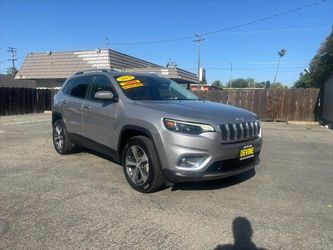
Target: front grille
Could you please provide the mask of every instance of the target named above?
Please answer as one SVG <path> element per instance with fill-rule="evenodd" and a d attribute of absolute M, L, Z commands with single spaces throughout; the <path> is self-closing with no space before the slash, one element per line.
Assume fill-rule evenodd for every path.
<path fill-rule="evenodd" d="M 226 124 L 220 125 L 221 130 L 222 134 L 222 141 L 225 143 L 241 141 L 245 140 L 249 140 L 257 137 L 260 131 L 260 125 L 259 121 L 254 121 L 256 122 L 248 122 L 240 123 Z"/>

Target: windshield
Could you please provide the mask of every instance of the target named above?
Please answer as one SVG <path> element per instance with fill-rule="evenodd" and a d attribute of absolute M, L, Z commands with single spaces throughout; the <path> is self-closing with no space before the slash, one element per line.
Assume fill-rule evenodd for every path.
<path fill-rule="evenodd" d="M 191 92 L 172 80 L 164 78 L 157 76 L 143 76 L 123 75 L 119 75 L 114 77 L 127 97 L 133 100 L 198 100 L 199 98 Z"/>

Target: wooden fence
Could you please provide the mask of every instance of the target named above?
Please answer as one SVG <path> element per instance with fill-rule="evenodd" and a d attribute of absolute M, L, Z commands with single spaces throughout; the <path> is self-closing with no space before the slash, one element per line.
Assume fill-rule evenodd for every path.
<path fill-rule="evenodd" d="M 57 90 L 49 89 L 44 89 L 22 88 L 0 88 L 0 116 L 9 115 L 23 114 L 44 112 L 46 110 L 51 110 L 52 104 L 53 96 Z"/>
<path fill-rule="evenodd" d="M 207 100 L 229 104 L 252 111 L 258 115 L 261 120 L 272 121 L 287 121 L 291 120 L 306 121 L 313 121 L 317 119 L 318 107 L 319 89 L 310 88 L 308 89 L 234 89 L 212 90 L 205 92 L 194 93 Z"/>
<path fill-rule="evenodd" d="M 211 90 L 207 92 L 193 92 L 202 98 L 208 100 L 234 105 L 255 112 L 261 120 L 274 121 L 303 120 L 301 121 L 315 121 L 318 107 L 319 89 L 224 89 L 222 90 Z M 46 110 L 51 110 L 53 97 L 57 90 L 48 89 L 14 88 L 0 88 L 0 115 L 6 115 L 23 114 L 43 112 Z"/>

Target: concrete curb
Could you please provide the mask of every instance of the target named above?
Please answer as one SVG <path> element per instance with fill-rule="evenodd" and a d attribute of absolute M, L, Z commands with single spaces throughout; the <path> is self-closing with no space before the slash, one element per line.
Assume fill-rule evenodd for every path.
<path fill-rule="evenodd" d="M 313 121 L 287 121 L 287 124 L 290 125 L 305 125 L 318 126 L 320 125 L 319 122 Z"/>

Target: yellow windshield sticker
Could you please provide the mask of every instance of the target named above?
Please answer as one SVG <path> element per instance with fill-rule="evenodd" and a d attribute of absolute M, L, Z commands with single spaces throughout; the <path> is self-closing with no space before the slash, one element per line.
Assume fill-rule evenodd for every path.
<path fill-rule="evenodd" d="M 132 88 L 134 88 L 144 86 L 142 83 L 133 83 L 135 84 L 131 84 L 127 85 L 121 87 L 125 90 Z"/>
<path fill-rule="evenodd" d="M 116 79 L 118 82 L 129 81 L 134 79 L 136 77 L 128 75 L 124 75 L 124 76 L 119 77 Z"/>
<path fill-rule="evenodd" d="M 122 86 L 129 85 L 132 84 L 139 83 L 142 81 L 138 80 L 130 80 L 132 81 L 129 81 L 118 83 Z"/>

